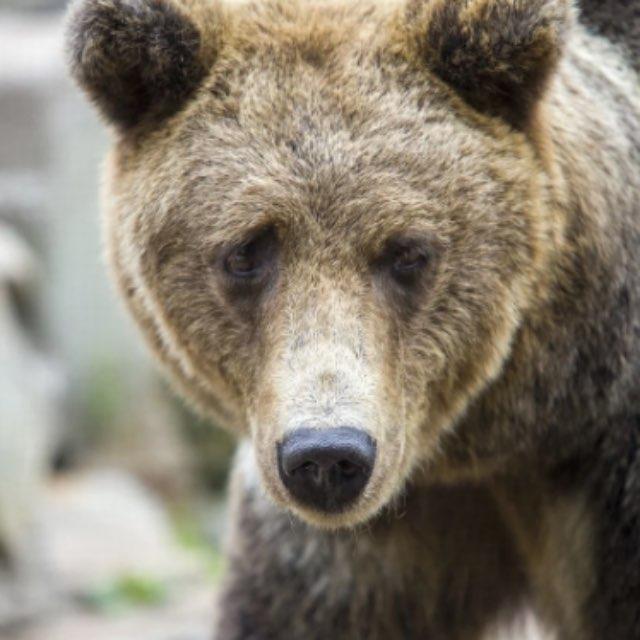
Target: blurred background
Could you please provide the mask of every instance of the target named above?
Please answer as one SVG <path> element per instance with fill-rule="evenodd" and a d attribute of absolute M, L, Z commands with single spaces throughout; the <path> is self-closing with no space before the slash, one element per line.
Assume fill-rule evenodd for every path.
<path fill-rule="evenodd" d="M 0 636 L 1 640 L 208 640 L 212 631 L 216 585 L 223 569 L 220 553 L 224 519 L 223 493 L 233 442 L 219 430 L 197 419 L 177 400 L 159 377 L 105 275 L 99 229 L 99 168 L 108 144 L 106 131 L 66 74 L 61 41 L 65 0 L 0 0 Z"/>

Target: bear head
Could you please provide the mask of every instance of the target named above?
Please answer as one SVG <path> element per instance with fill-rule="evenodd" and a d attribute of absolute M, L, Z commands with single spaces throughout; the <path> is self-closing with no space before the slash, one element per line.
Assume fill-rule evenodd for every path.
<path fill-rule="evenodd" d="M 145 335 L 178 388 L 207 416 L 250 440 L 263 486 L 274 500 L 314 525 L 329 528 L 351 526 L 369 519 L 399 495 L 413 472 L 430 473 L 444 435 L 451 432 L 467 407 L 500 374 L 520 325 L 546 296 L 548 264 L 560 234 L 550 195 L 551 167 L 544 123 L 544 94 L 553 77 L 571 21 L 571 8 L 565 0 L 412 0 L 392 2 L 323 0 L 78 0 L 69 14 L 68 47 L 72 73 L 113 129 L 114 141 L 107 168 L 104 193 L 109 257 L 123 296 Z"/>

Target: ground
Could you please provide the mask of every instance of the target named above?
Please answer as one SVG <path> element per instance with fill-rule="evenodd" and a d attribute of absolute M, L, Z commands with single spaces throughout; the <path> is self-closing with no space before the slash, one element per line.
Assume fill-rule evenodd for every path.
<path fill-rule="evenodd" d="M 36 552 L 40 561 L 31 569 L 25 568 L 19 592 L 16 581 L 0 583 L 0 597 L 12 619 L 0 617 L 0 636 L 5 640 L 142 640 L 209 640 L 212 632 L 216 585 L 220 569 L 217 556 L 175 525 L 175 518 L 169 518 L 163 505 L 132 478 L 119 472 L 104 471 L 89 473 L 51 482 L 45 491 Z M 216 511 L 215 505 L 210 505 L 210 514 Z M 218 521 L 219 512 L 211 518 Z"/>

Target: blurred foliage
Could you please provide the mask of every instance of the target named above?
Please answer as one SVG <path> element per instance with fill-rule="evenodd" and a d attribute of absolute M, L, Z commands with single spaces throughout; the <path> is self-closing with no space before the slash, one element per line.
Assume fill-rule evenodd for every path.
<path fill-rule="evenodd" d="M 225 570 L 225 562 L 224 555 L 218 547 L 206 539 L 202 529 L 202 525 L 194 515 L 193 511 L 183 507 L 173 509 L 171 515 L 178 542 L 184 548 L 198 555 L 206 567 L 209 576 L 213 582 L 219 582 Z"/>
<path fill-rule="evenodd" d="M 118 364 L 107 360 L 95 364 L 89 379 L 86 383 L 86 434 L 93 444 L 101 444 L 110 426 L 117 422 L 123 403 L 128 394 L 123 380 L 118 374 Z"/>
<path fill-rule="evenodd" d="M 103 613 L 115 614 L 133 607 L 148 606 L 159 606 L 166 602 L 168 594 L 167 585 L 160 581 L 152 578 L 135 575 L 124 575 L 111 584 L 105 585 L 84 596 L 82 601 L 87 607 Z"/>
<path fill-rule="evenodd" d="M 236 443 L 235 439 L 227 432 L 208 421 L 198 416 L 183 403 L 177 399 L 177 406 L 183 431 L 190 447 L 195 453 L 195 472 L 198 482 L 210 490 L 219 491 L 225 488 L 233 453 Z"/>
<path fill-rule="evenodd" d="M 161 606 L 167 602 L 170 596 L 171 586 L 166 582 L 150 576 L 131 574 L 124 574 L 112 582 L 98 586 L 80 597 L 80 601 L 86 607 L 102 614 L 117 615 L 133 608 Z M 225 561 L 220 549 L 206 540 L 201 526 L 192 509 L 185 505 L 172 509 L 171 516 L 176 538 L 181 547 L 196 555 L 207 570 L 208 577 L 214 585 L 221 579 L 225 568 Z"/>

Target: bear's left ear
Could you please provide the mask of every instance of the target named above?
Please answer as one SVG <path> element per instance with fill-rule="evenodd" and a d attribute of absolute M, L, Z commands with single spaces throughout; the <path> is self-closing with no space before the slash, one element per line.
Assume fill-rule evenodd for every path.
<path fill-rule="evenodd" d="M 217 54 L 219 25 L 216 3 L 209 0 L 75 0 L 69 14 L 67 26 L 67 47 L 72 75 L 111 123 L 121 131 L 127 131 L 142 123 L 156 122 L 176 112 L 205 77 Z"/>
<path fill-rule="evenodd" d="M 525 129 L 530 120 L 534 106 L 541 96 L 560 56 L 565 34 L 571 21 L 571 0 L 409 0 L 406 17 L 412 43 L 419 56 L 435 74 L 457 91 L 469 104 L 478 110 L 501 117 L 518 129 Z"/>

